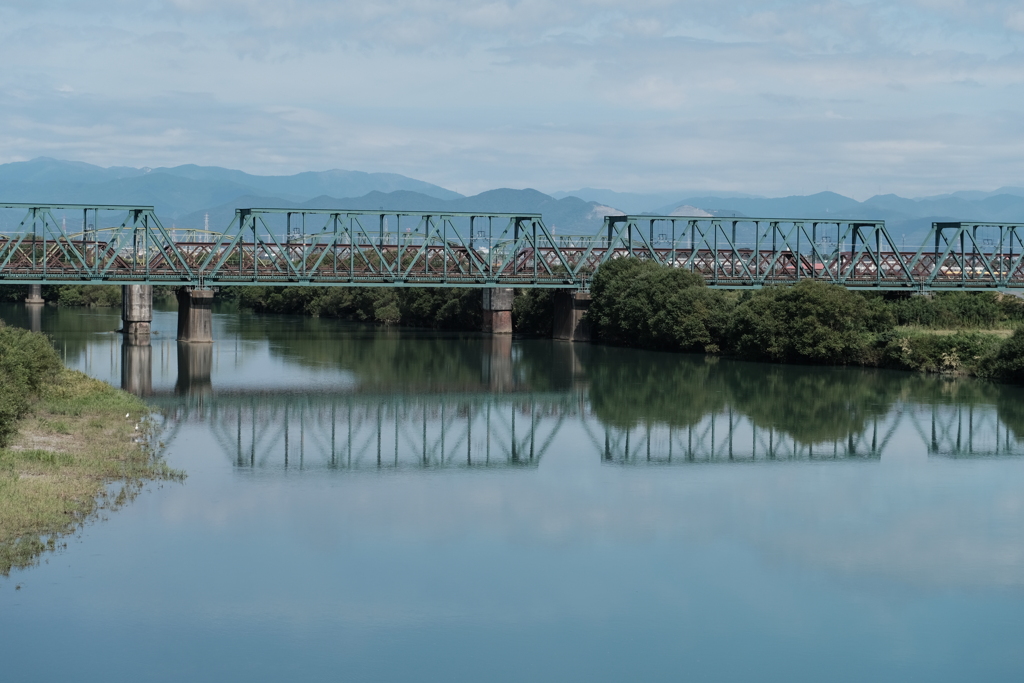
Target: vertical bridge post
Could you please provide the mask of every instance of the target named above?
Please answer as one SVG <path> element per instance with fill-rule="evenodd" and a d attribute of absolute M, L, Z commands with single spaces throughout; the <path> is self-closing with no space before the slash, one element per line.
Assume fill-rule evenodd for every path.
<path fill-rule="evenodd" d="M 25 300 L 25 304 L 43 304 L 44 302 L 41 293 L 42 284 L 30 284 L 28 287 L 28 294 Z"/>
<path fill-rule="evenodd" d="M 122 290 L 122 329 L 126 342 L 136 345 L 148 345 L 150 340 L 153 304 L 153 294 L 151 285 L 123 285 Z"/>
<path fill-rule="evenodd" d="M 513 306 L 514 290 L 510 288 L 485 288 L 483 292 L 483 331 L 495 334 L 512 334 L 512 320 L 511 315 Z"/>
<path fill-rule="evenodd" d="M 183 287 L 177 290 L 178 312 L 177 341 L 186 342 L 209 343 L 213 341 L 212 332 L 212 304 L 214 293 L 209 289 L 191 289 L 187 287 Z"/>

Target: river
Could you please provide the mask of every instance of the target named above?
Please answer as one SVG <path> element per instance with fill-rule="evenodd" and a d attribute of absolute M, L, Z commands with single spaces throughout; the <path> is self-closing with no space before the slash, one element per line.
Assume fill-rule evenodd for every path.
<path fill-rule="evenodd" d="M 379 328 L 319 319 L 217 312 L 213 346 L 177 347 L 174 311 L 156 311 L 152 346 L 122 349 L 116 310 L 44 309 L 37 321 L 72 368 L 144 393 L 158 411 L 167 461 L 188 473 L 186 482 L 153 485 L 130 505 L 88 525 L 38 566 L 0 580 L 0 639 L 5 680 L 147 681 L 296 680 L 413 681 L 1020 681 L 1024 667 L 1024 390 L 974 381 L 859 369 L 786 367 L 563 343 Z M 32 326 L 24 306 L 7 305 L 0 312 L 7 324 Z"/>

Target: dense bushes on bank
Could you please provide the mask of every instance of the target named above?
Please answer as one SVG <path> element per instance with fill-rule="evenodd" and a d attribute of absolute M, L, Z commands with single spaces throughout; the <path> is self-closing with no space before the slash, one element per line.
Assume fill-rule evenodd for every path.
<path fill-rule="evenodd" d="M 49 340 L 41 334 L 6 326 L 0 321 L 0 396 L 0 446 L 4 446 L 15 430 L 17 420 L 23 416 L 29 407 L 29 397 L 61 369 L 61 363 Z"/>
<path fill-rule="evenodd" d="M 44 302 L 62 307 L 120 307 L 122 300 L 122 285 L 44 285 L 41 292 Z M 14 285 L 0 288 L 0 301 L 21 303 L 28 295 L 28 285 Z M 154 299 L 174 299 L 176 287 L 170 286 L 153 286 Z"/>
<path fill-rule="evenodd" d="M 449 330 L 480 331 L 482 323 L 482 298 L 480 289 L 456 288 L 407 288 L 285 287 L 237 287 L 222 289 L 217 299 L 237 302 L 240 308 L 262 313 L 281 313 L 345 319 L 355 321 Z M 551 337 L 554 301 L 554 290 L 526 289 L 517 291 L 514 301 L 513 318 L 516 331 L 526 334 Z"/>
<path fill-rule="evenodd" d="M 514 330 L 518 333 L 550 338 L 553 332 L 555 290 L 547 289 L 522 289 L 516 291 L 513 306 L 513 322 Z"/>
<path fill-rule="evenodd" d="M 754 293 L 737 306 L 732 314 L 729 329 L 730 348 L 735 354 L 745 358 L 778 362 L 806 362 L 826 364 L 854 364 L 865 360 L 876 334 L 892 329 L 893 316 L 876 301 L 868 299 L 843 287 L 805 280 L 791 287 L 772 287 Z"/>
<path fill-rule="evenodd" d="M 374 322 L 441 329 L 457 329 L 480 330 L 482 316 L 479 290 L 467 289 L 419 288 L 283 287 L 240 287 L 222 291 L 223 298 L 233 298 L 242 307 L 256 312 L 302 314 L 321 317 L 331 317 L 366 322 Z"/>
<path fill-rule="evenodd" d="M 971 292 L 958 291 L 937 293 L 931 296 L 917 296 L 897 295 L 881 301 L 893 315 L 898 326 L 917 326 L 934 329 L 989 329 L 1012 327 L 1024 322 L 1024 300 L 1014 296 L 991 292 Z"/>
<path fill-rule="evenodd" d="M 995 334 L 970 330 L 980 328 L 1006 327 L 1024 318 L 1024 301 L 992 292 L 974 293 L 957 292 L 927 297 L 886 297 L 852 291 L 838 285 L 806 280 L 791 286 L 779 286 L 731 295 L 708 289 L 698 275 L 633 259 L 622 259 L 605 264 L 595 275 L 592 286 L 593 303 L 588 317 L 598 340 L 609 344 L 654 349 L 720 353 L 746 359 L 788 363 L 874 366 L 906 370 L 976 375 L 1024 384 L 1024 331 L 1017 331 L 1005 341 Z M 938 334 L 926 328 L 957 329 L 953 333 Z"/>
<path fill-rule="evenodd" d="M 588 317 L 599 330 L 601 339 L 612 344 L 664 350 L 718 352 L 726 334 L 730 308 L 724 294 L 706 287 L 700 275 L 684 270 L 660 266 L 652 262 L 635 259 L 617 259 L 604 264 L 593 277 L 591 292 L 593 298 Z"/>

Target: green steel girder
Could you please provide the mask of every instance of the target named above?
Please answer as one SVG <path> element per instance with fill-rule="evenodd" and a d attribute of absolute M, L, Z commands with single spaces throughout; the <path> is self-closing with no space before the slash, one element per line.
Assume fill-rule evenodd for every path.
<path fill-rule="evenodd" d="M 810 278 L 856 288 L 910 290 L 1024 287 L 1024 224 L 980 222 L 934 223 L 926 241 L 914 252 L 900 252 L 882 221 L 809 218 L 692 217 L 643 215 L 608 216 L 596 235 L 553 235 L 539 214 L 316 209 L 242 208 L 223 232 L 167 230 L 150 206 L 7 203 L 0 210 L 24 212 L 15 230 L 0 234 L 0 283 L 238 285 L 586 288 L 595 270 L 610 259 L 630 256 L 700 272 L 712 288 L 756 288 Z M 81 231 L 67 229 L 67 213 L 81 217 Z"/>

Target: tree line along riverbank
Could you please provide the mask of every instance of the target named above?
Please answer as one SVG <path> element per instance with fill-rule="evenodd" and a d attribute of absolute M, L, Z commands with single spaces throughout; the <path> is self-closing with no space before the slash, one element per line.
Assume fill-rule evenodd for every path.
<path fill-rule="evenodd" d="M 136 497 L 146 481 L 183 478 L 183 474 L 171 469 L 146 445 L 148 408 L 140 399 L 63 366 L 49 339 L 41 334 L 6 326 L 0 321 L 0 513 L 0 574 L 7 576 L 12 569 L 32 565 L 44 551 L 56 548 L 62 536 L 71 533 L 102 510 L 116 509 Z"/>
<path fill-rule="evenodd" d="M 978 376 L 1016 384 L 1024 379 L 1024 300 L 994 292 L 950 292 L 930 296 L 897 296 L 849 290 L 841 286 L 807 280 L 794 285 L 739 292 L 709 289 L 697 274 L 625 258 L 605 264 L 594 276 L 591 290 L 594 301 L 588 314 L 599 340 L 610 344 L 673 351 L 700 352 L 766 362 L 861 366 Z"/>
<path fill-rule="evenodd" d="M 592 303 L 587 316 L 597 343 L 655 350 L 711 354 L 766 362 L 861 366 L 976 376 L 1007 382 L 1024 382 L 1024 331 L 1024 300 L 996 292 L 949 292 L 930 295 L 854 291 L 814 280 L 753 291 L 717 290 L 707 287 L 699 274 L 635 259 L 616 259 L 605 264 L 596 273 L 591 285 Z M 237 287 L 220 289 L 218 299 L 255 312 L 296 314 L 436 329 L 477 331 L 481 326 L 480 290 L 470 289 L 281 287 Z M 554 315 L 553 290 L 517 290 L 513 310 L 513 327 L 518 333 L 550 337 Z M 44 297 L 58 305 L 120 305 L 120 287 L 62 286 L 44 290 Z M 153 296 L 173 298 L 173 288 L 157 287 Z M 21 294 L 10 286 L 5 296 L 15 298 Z"/>

